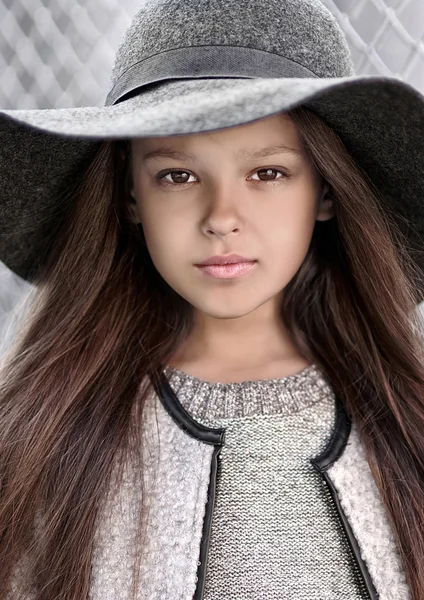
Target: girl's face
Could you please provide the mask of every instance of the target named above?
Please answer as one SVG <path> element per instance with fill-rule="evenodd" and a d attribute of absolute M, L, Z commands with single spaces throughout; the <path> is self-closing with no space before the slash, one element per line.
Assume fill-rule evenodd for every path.
<path fill-rule="evenodd" d="M 270 302 L 270 309 L 278 303 L 285 287 L 299 269 L 307 252 L 316 220 L 326 220 L 332 217 L 331 201 L 323 199 L 327 186 L 321 190 L 322 179 L 302 149 L 299 135 L 295 125 L 287 115 L 277 114 L 248 124 L 205 133 L 153 138 L 133 138 L 132 143 L 133 203 L 134 220 L 142 223 L 148 249 L 155 267 L 168 284 L 200 313 L 219 318 L 232 318 L 245 315 Z M 229 279 L 211 278 L 195 265 L 212 256 L 235 253 L 257 261 L 248 273 Z"/>

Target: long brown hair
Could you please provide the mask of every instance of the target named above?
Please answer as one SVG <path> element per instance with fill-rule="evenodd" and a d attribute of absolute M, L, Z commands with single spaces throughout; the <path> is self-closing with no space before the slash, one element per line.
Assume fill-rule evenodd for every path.
<path fill-rule="evenodd" d="M 5 598 L 13 582 L 16 565 L 23 565 L 20 594 L 25 582 L 32 587 L 34 600 L 88 600 L 97 517 L 111 485 L 114 465 L 139 460 L 143 409 L 152 382 L 187 335 L 191 326 L 191 306 L 160 277 L 151 260 L 141 231 L 131 220 L 129 210 L 130 161 L 120 151 L 128 145 L 122 140 L 103 140 L 76 192 L 67 199 L 67 211 L 47 263 L 38 276 L 36 297 L 3 366 L 0 399 L 0 598 Z M 322 368 L 359 428 L 367 458 L 396 534 L 413 600 L 424 599 L 424 380 L 421 322 L 416 306 L 419 275 L 403 248 L 406 243 L 380 193 L 351 156 L 336 133 L 310 110 L 300 106 L 289 113 L 298 127 L 307 152 L 330 187 L 336 214 L 330 221 L 317 222 L 305 261 L 285 289 L 281 316 L 302 354 Z M 135 599 L 140 561 L 134 569 L 133 592 Z M 142 541 L 143 506 L 140 502 L 139 536 Z"/>

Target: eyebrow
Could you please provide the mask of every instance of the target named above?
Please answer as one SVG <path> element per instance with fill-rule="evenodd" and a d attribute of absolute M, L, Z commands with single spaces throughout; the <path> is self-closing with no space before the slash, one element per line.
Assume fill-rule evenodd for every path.
<path fill-rule="evenodd" d="M 301 150 L 289 147 L 283 144 L 265 147 L 265 148 L 251 150 L 245 149 L 240 149 L 235 156 L 243 159 L 257 159 L 283 153 L 291 153 L 300 156 L 303 154 Z M 198 160 L 196 156 L 192 154 L 178 151 L 168 147 L 161 147 L 147 153 L 143 156 L 143 160 L 146 161 L 158 157 L 172 158 L 183 161 L 189 160 L 196 161 Z"/>

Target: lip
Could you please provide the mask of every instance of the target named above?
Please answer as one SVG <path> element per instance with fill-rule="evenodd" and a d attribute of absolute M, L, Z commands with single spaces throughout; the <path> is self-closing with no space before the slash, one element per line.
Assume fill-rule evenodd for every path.
<path fill-rule="evenodd" d="M 257 261 L 246 261 L 242 262 L 225 264 L 199 265 L 194 265 L 207 276 L 218 279 L 230 279 L 239 277 L 251 271 L 255 266 Z"/>
<path fill-rule="evenodd" d="M 240 263 L 251 262 L 255 260 L 233 253 L 234 254 L 222 255 L 216 255 L 209 258 L 195 265 L 195 266 L 214 265 L 218 265 Z"/>

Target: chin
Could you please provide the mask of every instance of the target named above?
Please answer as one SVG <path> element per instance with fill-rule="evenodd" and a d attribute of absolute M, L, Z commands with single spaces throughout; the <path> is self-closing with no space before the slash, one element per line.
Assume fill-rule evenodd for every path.
<path fill-rule="evenodd" d="M 239 302 L 227 302 L 224 300 L 213 302 L 213 295 L 208 298 L 209 301 L 205 303 L 200 302 L 196 303 L 192 302 L 192 304 L 196 310 L 212 318 L 223 319 L 235 319 L 243 317 L 255 311 L 263 302 L 256 303 L 252 304 L 251 302 L 247 303 L 245 299 L 241 298 Z"/>

